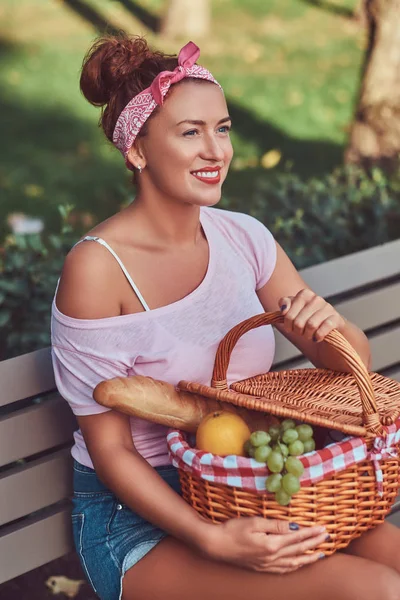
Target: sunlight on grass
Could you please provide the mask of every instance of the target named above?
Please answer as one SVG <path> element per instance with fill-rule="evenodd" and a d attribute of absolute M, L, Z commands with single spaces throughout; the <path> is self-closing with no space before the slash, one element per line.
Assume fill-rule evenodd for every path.
<path fill-rule="evenodd" d="M 169 52 L 175 52 L 185 40 L 172 42 L 160 39 L 135 16 L 131 0 L 79 0 L 88 12 L 79 15 L 65 0 L 3 0 L 0 9 L 0 124 L 3 142 L 0 151 L 0 218 L 17 209 L 33 215 L 42 215 L 51 227 L 57 220 L 56 205 L 62 202 L 71 203 L 104 219 L 131 195 L 129 180 L 119 155 L 104 139 L 97 127 L 99 112 L 85 101 L 79 91 L 79 72 L 84 54 L 103 23 L 146 35 L 149 41 Z M 234 185 L 235 171 L 259 166 L 262 157 L 272 150 L 280 153 L 275 168 L 282 169 L 288 160 L 299 173 L 316 174 L 328 171 L 340 162 L 352 116 L 364 43 L 362 33 L 356 21 L 341 13 L 354 10 L 356 0 L 271 0 L 267 3 L 256 0 L 213 0 L 213 29 L 208 39 L 200 42 L 203 62 L 223 84 L 234 121 L 233 139 L 236 155 L 231 177 Z M 143 0 L 137 3 L 154 19 L 162 14 L 165 4 L 164 0 Z M 26 194 L 26 190 L 41 190 L 38 194 Z"/>

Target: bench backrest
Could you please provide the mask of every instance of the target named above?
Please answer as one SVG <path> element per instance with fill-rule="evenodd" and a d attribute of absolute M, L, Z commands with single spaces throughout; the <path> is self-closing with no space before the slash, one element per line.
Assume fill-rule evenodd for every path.
<path fill-rule="evenodd" d="M 0 568 L 0 584 L 69 552 L 72 548 L 70 520 L 71 468 L 70 446 L 73 432 L 76 427 L 76 421 L 67 404 L 54 390 L 55 386 L 49 348 L 0 362 Z"/>
<path fill-rule="evenodd" d="M 26 355 L 0 362 L 0 584 L 63 555 L 72 549 L 70 521 L 71 473 L 71 460 L 69 451 L 76 422 L 68 406 L 56 393 L 49 347 Z M 302 274 L 306 282 L 319 294 L 333 303 L 342 314 L 365 330 L 371 342 L 373 357 L 373 369 L 400 381 L 400 240 L 303 270 Z M 308 362 L 284 337 L 277 333 L 277 350 L 274 368 L 279 369 L 305 366 Z"/>

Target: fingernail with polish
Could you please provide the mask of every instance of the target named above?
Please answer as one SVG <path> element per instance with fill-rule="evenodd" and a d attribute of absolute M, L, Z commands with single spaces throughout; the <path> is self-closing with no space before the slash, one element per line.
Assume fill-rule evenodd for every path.
<path fill-rule="evenodd" d="M 281 312 L 285 311 L 287 309 L 287 305 L 282 305 L 281 308 Z"/>
<path fill-rule="evenodd" d="M 324 553 L 320 553 L 319 558 L 320 559 L 321 559 L 325 558 L 325 554 Z"/>
<path fill-rule="evenodd" d="M 331 539 L 332 539 L 330 535 L 328 534 L 325 539 L 325 541 L 331 541 Z"/>
<path fill-rule="evenodd" d="M 317 337 L 314 335 L 312 339 L 313 339 L 313 342 L 317 342 Z"/>
<path fill-rule="evenodd" d="M 295 531 L 299 530 L 299 525 L 296 523 L 290 523 L 289 525 L 289 529 L 293 531 Z"/>

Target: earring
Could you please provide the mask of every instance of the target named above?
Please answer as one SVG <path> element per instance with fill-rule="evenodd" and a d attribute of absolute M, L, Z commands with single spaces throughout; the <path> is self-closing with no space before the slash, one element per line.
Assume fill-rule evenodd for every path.
<path fill-rule="evenodd" d="M 142 167 L 139 165 L 136 167 L 139 172 L 140 175 L 142 171 Z"/>

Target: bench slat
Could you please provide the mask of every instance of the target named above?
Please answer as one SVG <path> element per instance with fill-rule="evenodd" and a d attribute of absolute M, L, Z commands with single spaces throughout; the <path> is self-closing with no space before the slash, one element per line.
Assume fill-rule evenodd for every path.
<path fill-rule="evenodd" d="M 339 313 L 365 331 L 377 328 L 393 321 L 399 318 L 400 294 L 400 283 L 387 286 L 383 289 L 375 290 L 354 298 L 341 302 L 336 303 L 335 306 Z M 275 330 L 276 332 L 276 352 L 274 361 L 274 365 L 300 356 L 300 351 L 294 346 L 279 332 Z"/>
<path fill-rule="evenodd" d="M 354 323 L 364 331 L 366 331 L 377 328 L 400 319 L 400 282 L 362 294 L 348 300 L 336 303 L 335 307 L 345 318 Z"/>
<path fill-rule="evenodd" d="M 400 239 L 342 257 L 337 258 L 330 261 L 306 268 L 301 271 L 302 276 L 308 285 L 320 295 L 327 297 L 345 293 L 366 285 L 372 284 L 400 274 Z"/>
<path fill-rule="evenodd" d="M 389 371 L 391 372 L 388 374 L 388 378 L 389 377 L 392 379 L 400 382 L 400 365 L 398 368 L 393 371 Z"/>
<path fill-rule="evenodd" d="M 5 416 L 0 419 L 0 467 L 10 463 L 68 442 L 72 439 L 72 432 L 78 428 L 74 417 L 66 401 L 58 396 L 51 399 Z"/>
<path fill-rule="evenodd" d="M 375 336 L 370 339 L 370 343 L 372 355 L 372 370 L 377 371 L 381 371 L 400 362 L 399 350 L 400 348 L 400 326 L 396 327 L 376 336 Z"/>
<path fill-rule="evenodd" d="M 50 456 L 44 457 L 21 467 L 17 467 L 3 473 L 0 477 L 0 526 L 31 514 L 36 511 L 66 499 L 72 494 L 72 459 L 69 448 Z"/>
<path fill-rule="evenodd" d="M 8 528 L 0 535 L 0 584 L 58 558 L 72 551 L 73 547 L 71 521 L 70 517 L 71 511 L 70 507 L 65 506 L 49 510 L 45 516 L 29 519 Z"/>
<path fill-rule="evenodd" d="M 48 392 L 56 388 L 55 384 L 51 360 L 51 355 L 50 348 L 45 348 L 40 350 L 0 362 L 0 377 L 1 385 L 0 406 L 2 406 L 27 398 Z"/>
<path fill-rule="evenodd" d="M 398 326 L 381 333 L 373 336 L 369 339 L 371 348 L 372 358 L 372 370 L 380 372 L 393 366 L 396 366 L 400 361 L 399 353 L 398 350 L 400 346 L 400 326 Z M 293 361 L 293 366 L 290 362 L 283 367 L 279 366 L 275 370 L 289 369 L 294 368 L 309 368 L 313 366 L 307 358 Z M 297 356 L 301 356 L 299 352 Z"/>
<path fill-rule="evenodd" d="M 387 521 L 388 521 L 394 525 L 395 525 L 398 527 L 400 527 L 400 511 L 396 511 L 394 514 L 390 515 L 387 517 Z"/>

